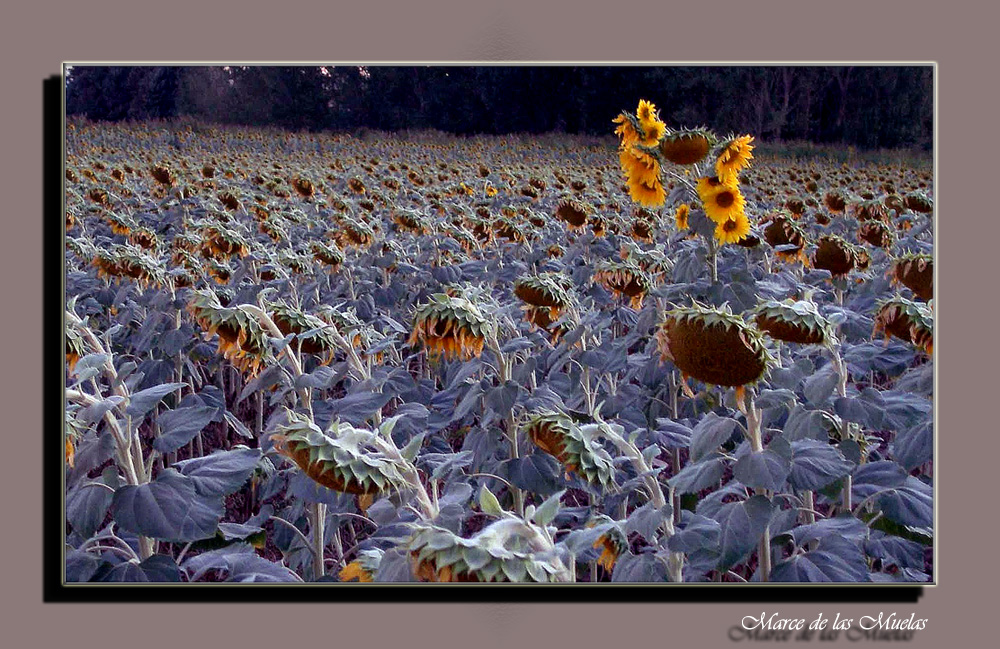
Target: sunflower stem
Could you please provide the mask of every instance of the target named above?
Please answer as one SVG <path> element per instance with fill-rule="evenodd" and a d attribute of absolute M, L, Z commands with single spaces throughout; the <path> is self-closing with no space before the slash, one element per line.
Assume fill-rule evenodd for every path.
<path fill-rule="evenodd" d="M 312 531 L 313 563 L 313 581 L 317 580 L 321 578 L 325 575 L 325 567 L 323 559 L 325 546 L 324 537 L 325 515 L 326 506 L 321 503 L 310 503 L 309 513 Z"/>
<path fill-rule="evenodd" d="M 803 506 L 802 511 L 805 524 L 811 524 L 816 522 L 816 514 L 814 500 L 814 494 L 812 490 L 806 490 L 803 495 Z"/>

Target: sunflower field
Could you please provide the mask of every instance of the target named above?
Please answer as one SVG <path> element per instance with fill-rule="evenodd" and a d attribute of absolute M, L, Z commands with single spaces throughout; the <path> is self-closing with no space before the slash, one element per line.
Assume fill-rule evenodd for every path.
<path fill-rule="evenodd" d="M 752 136 L 666 124 L 652 103 L 640 99 L 636 110 L 608 116 L 608 136 L 451 136 L 434 132 L 343 134 L 168 122 L 67 122 L 65 178 L 65 582 L 925 582 L 934 581 L 933 385 L 933 178 L 930 160 L 893 163 L 774 153 Z"/>

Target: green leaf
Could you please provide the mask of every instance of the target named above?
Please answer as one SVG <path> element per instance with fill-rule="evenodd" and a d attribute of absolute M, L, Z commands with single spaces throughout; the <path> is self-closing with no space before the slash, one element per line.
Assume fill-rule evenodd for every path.
<path fill-rule="evenodd" d="M 479 498 L 480 510 L 484 513 L 497 516 L 501 516 L 504 512 L 496 496 L 483 484 L 480 491 Z"/>
<path fill-rule="evenodd" d="M 566 490 L 561 490 L 548 498 L 538 507 L 533 516 L 533 521 L 538 525 L 543 527 L 552 522 L 558 513 L 561 506 L 560 499 Z"/>

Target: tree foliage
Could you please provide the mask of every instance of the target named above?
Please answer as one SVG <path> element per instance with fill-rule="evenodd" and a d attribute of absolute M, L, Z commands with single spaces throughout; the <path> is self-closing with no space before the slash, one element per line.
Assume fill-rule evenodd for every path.
<path fill-rule="evenodd" d="M 668 126 L 712 124 L 721 131 L 752 132 L 762 139 L 841 143 L 866 148 L 909 146 L 930 147 L 933 137 L 933 70 L 930 66 L 638 67 L 530 66 L 254 67 L 111 67 L 73 66 L 67 78 L 67 114 L 108 121 L 176 118 L 186 116 L 221 123 L 276 126 L 298 130 L 350 130 L 364 128 L 388 131 L 429 128 L 458 134 L 563 132 L 607 135 L 611 118 L 622 110 L 620 96 L 644 96 L 659 106 Z"/>

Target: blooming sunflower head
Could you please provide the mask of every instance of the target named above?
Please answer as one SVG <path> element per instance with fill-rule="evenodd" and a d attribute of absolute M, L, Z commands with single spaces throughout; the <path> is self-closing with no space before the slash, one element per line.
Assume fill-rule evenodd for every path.
<path fill-rule="evenodd" d="M 683 374 L 709 384 L 736 387 L 757 382 L 765 375 L 771 361 L 760 332 L 727 307 L 713 308 L 694 302 L 691 307 L 679 307 L 667 312 L 656 335 L 662 360 L 671 360 Z"/>
<path fill-rule="evenodd" d="M 747 167 L 753 158 L 752 152 L 754 148 L 752 144 L 754 138 L 749 135 L 735 136 L 723 142 L 715 164 L 716 175 L 721 179 L 735 182 L 740 171 Z"/>
<path fill-rule="evenodd" d="M 714 185 L 710 179 L 702 179 L 697 186 L 697 190 L 707 216 L 718 225 L 730 220 L 735 220 L 737 216 L 745 214 L 746 202 L 737 185 L 723 182 Z"/>
<path fill-rule="evenodd" d="M 676 226 L 679 231 L 685 231 L 689 228 L 688 219 L 690 211 L 690 205 L 683 203 L 677 207 L 675 214 L 675 222 Z"/>
<path fill-rule="evenodd" d="M 652 102 L 640 99 L 636 114 L 641 131 L 641 136 L 638 143 L 644 146 L 654 146 L 664 135 L 666 131 L 666 127 L 665 123 L 661 121 L 655 106 Z"/>
<path fill-rule="evenodd" d="M 662 183 L 660 162 L 651 152 L 634 145 L 621 151 L 619 156 L 621 167 L 626 177 L 626 186 L 632 200 L 645 207 L 654 208 L 662 207 L 666 198 L 666 191 Z"/>
<path fill-rule="evenodd" d="M 717 223 L 714 233 L 714 237 L 718 241 L 720 245 L 738 243 L 747 238 L 751 229 L 748 217 L 743 212 L 739 212 L 725 221 Z"/>

